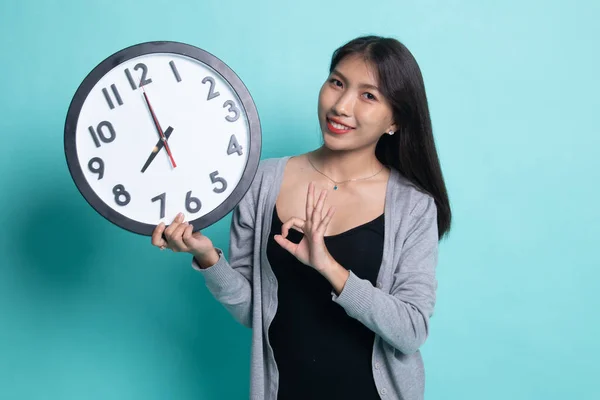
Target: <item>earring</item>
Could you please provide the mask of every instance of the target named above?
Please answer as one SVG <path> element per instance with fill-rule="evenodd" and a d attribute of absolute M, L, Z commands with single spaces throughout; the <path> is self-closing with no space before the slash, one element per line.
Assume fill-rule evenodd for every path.
<path fill-rule="evenodd" d="M 391 129 L 388 133 L 390 136 L 394 134 L 395 132 L 392 130 Z"/>

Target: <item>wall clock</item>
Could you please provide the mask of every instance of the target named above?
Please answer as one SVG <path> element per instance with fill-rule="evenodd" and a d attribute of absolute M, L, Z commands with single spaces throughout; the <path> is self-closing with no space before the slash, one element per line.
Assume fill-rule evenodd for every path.
<path fill-rule="evenodd" d="M 65 154 L 69 171 L 80 193 L 95 210 L 111 222 L 129 231 L 150 236 L 157 224 L 163 221 L 168 225 L 180 211 L 196 230 L 207 227 L 225 216 L 238 204 L 249 188 L 256 174 L 261 154 L 261 129 L 256 106 L 246 86 L 230 67 L 213 55 L 200 48 L 184 43 L 162 41 L 137 44 L 119 51 L 105 59 L 86 76 L 75 93 L 67 113 L 64 135 Z"/>

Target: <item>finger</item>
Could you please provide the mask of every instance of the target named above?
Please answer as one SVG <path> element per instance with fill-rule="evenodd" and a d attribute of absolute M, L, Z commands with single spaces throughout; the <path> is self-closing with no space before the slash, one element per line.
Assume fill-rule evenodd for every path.
<path fill-rule="evenodd" d="M 155 246 L 159 247 L 162 249 L 167 245 L 166 241 L 163 239 L 162 234 L 163 234 L 165 229 L 165 225 L 164 222 L 160 222 L 154 230 L 151 237 L 151 243 Z"/>
<path fill-rule="evenodd" d="M 183 234 L 186 229 L 190 226 L 188 221 L 181 223 L 175 230 L 172 234 L 172 239 L 170 242 L 170 247 L 174 250 L 181 251 L 185 251 L 189 250 L 183 241 Z"/>
<path fill-rule="evenodd" d="M 326 197 L 327 197 L 327 190 L 323 189 L 321 192 L 315 207 L 313 211 L 312 220 L 313 225 L 317 228 L 320 224 L 323 218 L 322 211 Z"/>
<path fill-rule="evenodd" d="M 305 225 L 305 221 L 299 218 L 295 217 L 292 217 L 286 221 L 282 226 L 282 235 L 283 237 L 287 237 L 290 228 L 294 227 L 295 228 L 301 232 L 303 232 L 303 230 Z"/>
<path fill-rule="evenodd" d="M 304 233 L 303 229 L 305 225 L 305 221 L 299 218 L 295 217 L 292 217 L 286 221 L 282 226 L 282 235 L 285 239 L 286 238 L 288 234 L 291 227 L 297 228 L 300 232 Z"/>
<path fill-rule="evenodd" d="M 187 252 L 195 248 L 193 247 L 198 245 L 198 240 L 203 236 L 201 232 L 197 231 L 198 235 L 194 234 L 194 226 L 190 223 L 183 233 L 182 238 L 183 239 L 183 243 L 187 246 L 188 249 Z"/>
<path fill-rule="evenodd" d="M 171 224 L 166 228 L 164 233 L 167 239 L 167 241 L 170 241 L 171 235 L 183 220 L 183 213 L 179 213 L 175 218 Z"/>
<path fill-rule="evenodd" d="M 326 214 L 318 228 L 318 232 L 323 236 L 326 231 L 328 226 L 331 221 L 333 216 L 335 212 L 335 207 L 331 206 Z"/>
<path fill-rule="evenodd" d="M 193 225 L 189 224 L 184 231 L 182 235 L 183 242 L 188 248 L 192 248 L 191 243 L 194 239 L 193 234 Z"/>
<path fill-rule="evenodd" d="M 313 199 L 314 193 L 314 186 L 313 182 L 310 182 L 308 187 L 306 203 L 306 220 L 310 219 L 313 211 L 314 203 L 314 197 Z"/>
<path fill-rule="evenodd" d="M 289 252 L 294 256 L 298 246 L 298 245 L 290 241 L 281 235 L 274 235 L 274 240 L 283 248 Z"/>

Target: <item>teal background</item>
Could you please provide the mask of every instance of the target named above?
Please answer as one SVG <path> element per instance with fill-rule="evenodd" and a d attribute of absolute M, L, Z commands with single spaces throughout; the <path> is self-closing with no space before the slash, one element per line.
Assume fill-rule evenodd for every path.
<path fill-rule="evenodd" d="M 0 210 L 0 399 L 229 399 L 248 398 L 250 331 L 235 323 L 207 291 L 200 276 L 191 269 L 189 255 L 161 252 L 151 246 L 148 238 L 123 231 L 100 217 L 81 197 L 69 175 L 63 151 L 63 131 L 67 107 L 81 80 L 104 58 L 128 45 L 151 40 L 177 40 L 195 45 L 216 54 L 236 71 L 252 93 L 260 114 L 264 136 L 263 158 L 306 152 L 321 144 L 315 110 L 318 91 L 326 77 L 331 51 L 351 38 L 370 33 L 395 36 L 406 44 L 420 63 L 427 87 L 436 139 L 454 211 L 453 232 L 440 246 L 438 301 L 428 341 L 422 349 L 427 373 L 426 399 L 600 399 L 597 383 L 600 329 L 599 304 L 600 254 L 595 246 L 600 235 L 598 130 L 600 3 L 593 1 L 409 1 L 223 1 L 211 0 L 31 1 L 3 0 L 0 6 Z M 229 216 L 203 232 L 222 247 L 227 247 Z"/>

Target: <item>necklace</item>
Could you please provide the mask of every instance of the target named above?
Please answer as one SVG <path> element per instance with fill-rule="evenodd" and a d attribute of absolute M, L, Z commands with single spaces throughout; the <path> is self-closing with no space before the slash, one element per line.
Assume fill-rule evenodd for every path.
<path fill-rule="evenodd" d="M 369 179 L 377 175 L 384 169 L 384 165 L 382 165 L 381 169 L 374 174 L 370 176 L 362 178 L 358 178 L 350 179 L 342 181 L 335 181 L 315 167 L 311 160 L 310 161 L 310 156 L 307 155 L 307 158 L 310 164 L 315 170 L 315 171 L 324 176 L 331 181 L 334 185 L 334 190 L 338 190 L 338 185 L 349 182 L 358 181 Z"/>

